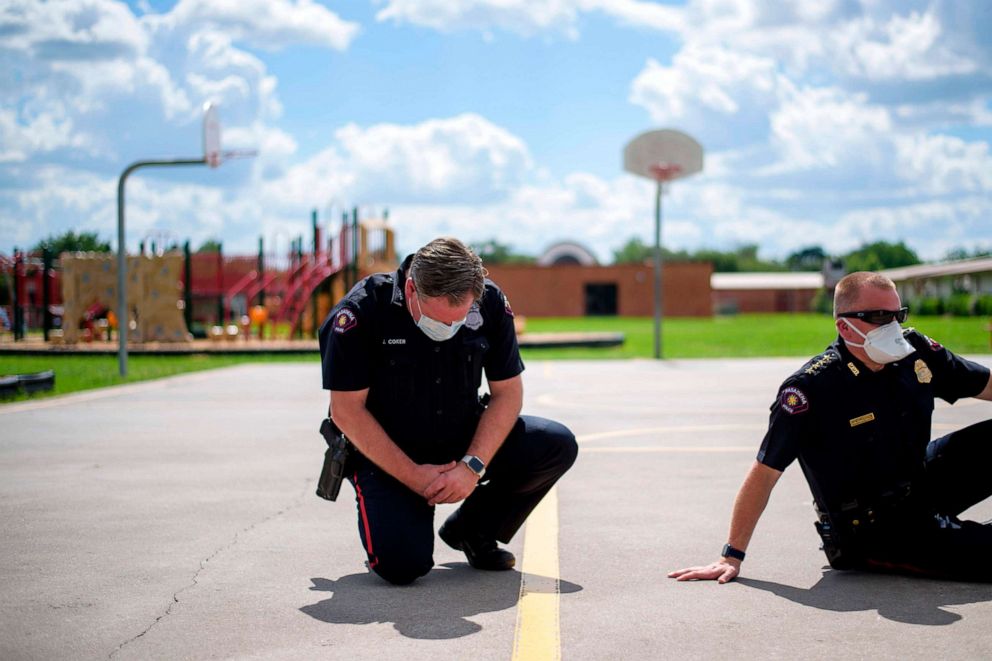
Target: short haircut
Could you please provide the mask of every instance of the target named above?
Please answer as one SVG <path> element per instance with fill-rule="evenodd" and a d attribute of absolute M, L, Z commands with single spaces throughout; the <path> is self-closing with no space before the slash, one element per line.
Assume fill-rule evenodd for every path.
<path fill-rule="evenodd" d="M 869 287 L 880 289 L 896 290 L 895 285 L 891 279 L 878 273 L 864 271 L 851 273 L 843 277 L 837 284 L 834 291 L 834 318 L 840 313 L 853 311 L 854 306 L 862 290 Z"/>
<path fill-rule="evenodd" d="M 410 267 L 410 276 L 419 295 L 426 297 L 446 297 L 451 305 L 462 305 L 468 296 L 473 300 L 480 300 L 485 290 L 486 271 L 479 256 L 474 253 L 469 247 L 457 239 L 450 237 L 442 237 L 433 240 L 421 248 L 414 254 Z"/>

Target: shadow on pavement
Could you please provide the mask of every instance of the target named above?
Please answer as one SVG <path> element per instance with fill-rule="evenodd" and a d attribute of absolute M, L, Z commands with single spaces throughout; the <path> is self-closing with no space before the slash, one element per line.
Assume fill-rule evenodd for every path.
<path fill-rule="evenodd" d="M 370 572 L 342 576 L 338 579 L 312 578 L 311 591 L 333 592 L 335 596 L 300 608 L 302 612 L 324 622 L 340 624 L 367 624 L 392 622 L 399 633 L 410 638 L 425 639 L 452 639 L 477 633 L 482 627 L 466 618 L 479 614 L 504 610 L 516 606 L 520 593 L 521 573 L 517 571 L 489 572 L 474 570 L 465 563 L 446 563 L 433 569 L 429 574 L 408 586 L 392 586 Z M 564 594 L 580 591 L 582 586 L 562 580 L 559 589 Z M 528 574 L 528 584 L 544 585 L 546 581 L 531 581 Z"/>
<path fill-rule="evenodd" d="M 933 580 L 853 571 L 838 571 L 826 569 L 821 579 L 810 588 L 800 588 L 773 582 L 737 577 L 736 582 L 748 587 L 763 590 L 802 605 L 824 610 L 847 612 L 876 610 L 881 617 L 901 623 L 937 626 L 949 625 L 962 619 L 962 615 L 942 609 L 944 606 L 968 604 L 992 601 L 992 590 L 988 584 Z"/>

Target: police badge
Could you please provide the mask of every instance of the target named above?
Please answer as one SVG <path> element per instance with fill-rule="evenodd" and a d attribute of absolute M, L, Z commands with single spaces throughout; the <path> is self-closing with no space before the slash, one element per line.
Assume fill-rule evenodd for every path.
<path fill-rule="evenodd" d="M 929 384 L 932 379 L 932 373 L 926 364 L 922 359 L 917 359 L 914 364 L 914 370 L 919 383 L 924 384 Z"/>
<path fill-rule="evenodd" d="M 468 312 L 466 317 L 465 326 L 471 330 L 478 330 L 483 324 L 483 318 L 477 302 L 474 302 Z"/>

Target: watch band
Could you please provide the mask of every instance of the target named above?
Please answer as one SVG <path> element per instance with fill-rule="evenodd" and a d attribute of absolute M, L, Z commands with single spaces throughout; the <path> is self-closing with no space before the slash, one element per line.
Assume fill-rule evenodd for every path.
<path fill-rule="evenodd" d="M 732 546 L 728 543 L 726 543 L 723 548 L 721 554 L 724 557 L 732 558 L 736 559 L 740 561 L 744 561 L 746 554 L 745 552 L 736 548 Z"/>

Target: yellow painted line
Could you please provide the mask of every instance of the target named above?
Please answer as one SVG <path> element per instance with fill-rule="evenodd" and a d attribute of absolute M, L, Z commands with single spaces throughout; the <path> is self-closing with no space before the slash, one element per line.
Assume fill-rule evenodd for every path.
<path fill-rule="evenodd" d="M 594 453 L 728 453 L 743 452 L 756 453 L 757 446 L 600 446 L 596 447 L 582 447 L 581 454 Z"/>
<path fill-rule="evenodd" d="M 561 659 L 559 612 L 559 599 L 560 587 L 558 541 L 558 508 L 557 489 L 553 487 L 528 518 L 526 526 L 521 574 L 521 582 L 512 661 L 557 661 Z"/>

